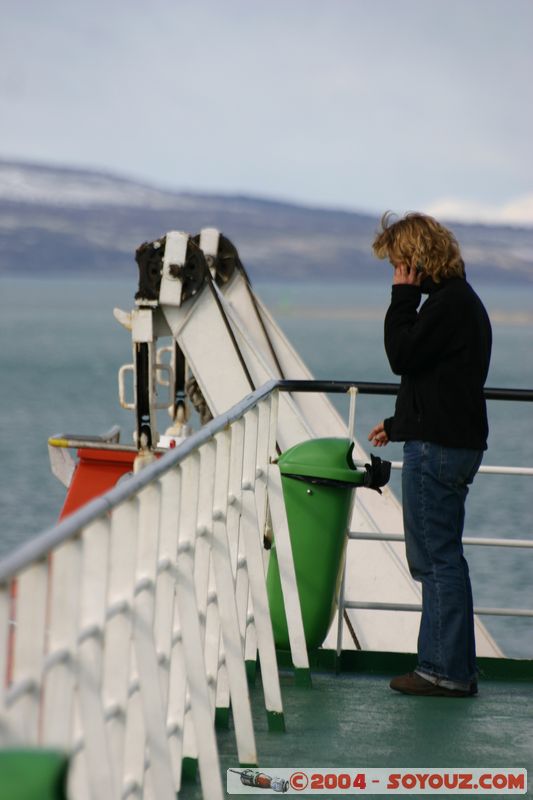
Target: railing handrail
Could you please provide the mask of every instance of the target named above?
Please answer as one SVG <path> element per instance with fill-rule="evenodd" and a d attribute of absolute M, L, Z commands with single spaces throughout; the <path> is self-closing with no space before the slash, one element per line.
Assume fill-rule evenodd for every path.
<path fill-rule="evenodd" d="M 509 539 L 486 537 L 463 537 L 462 542 L 463 545 L 479 546 L 487 546 L 519 548 L 533 549 L 533 539 L 529 540 L 525 539 Z M 355 541 L 374 541 L 405 542 L 404 534 L 398 533 L 388 533 L 360 531 L 349 531 L 348 538 Z"/>
<path fill-rule="evenodd" d="M 499 465 L 483 465 L 478 469 L 478 474 L 497 475 L 531 476 L 533 476 L 533 467 L 514 467 Z M 396 470 L 401 470 L 403 467 L 403 461 L 391 461 L 391 469 Z M 359 466 L 357 462 L 355 466 Z"/>
<path fill-rule="evenodd" d="M 397 395 L 400 387 L 400 383 L 329 380 L 282 380 L 277 382 L 277 387 L 281 391 L 302 392 L 346 393 L 351 388 L 357 388 L 360 394 L 391 395 Z M 528 402 L 533 402 L 533 390 L 527 389 L 514 389 L 494 387 L 486 387 L 483 392 L 486 400 L 498 400 Z"/>
<path fill-rule="evenodd" d="M 392 611 L 413 612 L 418 613 L 422 611 L 422 604 L 399 603 L 352 601 L 344 601 L 343 607 L 348 609 L 359 610 Z M 529 618 L 533 618 L 533 610 L 529 609 L 508 608 L 474 607 L 473 611 L 476 616 L 500 616 Z"/>
<path fill-rule="evenodd" d="M 0 584 L 6 583 L 29 564 L 43 559 L 54 548 L 68 540 L 83 527 L 133 496 L 185 459 L 189 454 L 209 441 L 220 431 L 240 418 L 251 408 L 277 389 L 283 392 L 301 392 L 346 393 L 352 388 L 356 388 L 360 394 L 393 395 L 398 394 L 399 384 L 382 382 L 327 380 L 279 380 L 271 379 L 249 394 L 227 411 L 219 415 L 175 448 L 170 450 L 142 470 L 82 507 L 57 524 L 46 529 L 31 540 L 25 543 L 0 561 Z M 488 388 L 484 390 L 486 399 L 528 402 L 533 402 L 533 390 L 521 389 Z"/>

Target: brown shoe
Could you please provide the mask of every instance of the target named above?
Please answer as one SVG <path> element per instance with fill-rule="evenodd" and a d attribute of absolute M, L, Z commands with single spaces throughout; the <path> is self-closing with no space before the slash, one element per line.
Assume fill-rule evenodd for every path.
<path fill-rule="evenodd" d="M 468 690 L 451 689 L 427 680 L 415 672 L 411 672 L 404 675 L 393 678 L 390 683 L 391 689 L 405 694 L 422 696 L 441 697 L 468 697 L 477 694 L 477 683 L 474 682 Z"/>

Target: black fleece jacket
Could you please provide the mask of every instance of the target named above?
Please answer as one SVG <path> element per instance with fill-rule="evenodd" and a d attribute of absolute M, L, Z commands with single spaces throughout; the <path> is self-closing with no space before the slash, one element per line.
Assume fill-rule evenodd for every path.
<path fill-rule="evenodd" d="M 483 304 L 467 281 L 461 278 L 443 279 L 438 285 L 426 277 L 421 287 L 405 284 L 393 285 L 391 304 L 385 317 L 385 349 L 393 372 L 402 376 L 394 417 L 385 420 L 385 429 L 391 441 L 423 440 L 451 447 L 485 450 L 487 445 L 488 425 L 483 389 L 489 367 L 492 338 L 490 322 Z M 423 290 L 430 295 L 417 312 Z"/>

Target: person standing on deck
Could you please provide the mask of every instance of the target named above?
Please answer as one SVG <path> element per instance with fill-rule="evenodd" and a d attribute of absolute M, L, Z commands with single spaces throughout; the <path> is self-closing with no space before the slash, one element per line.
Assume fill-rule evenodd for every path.
<path fill-rule="evenodd" d="M 394 267 L 391 303 L 385 318 L 384 335 L 386 352 L 392 371 L 402 377 L 394 415 L 375 426 L 367 438 L 376 446 L 384 446 L 390 441 L 404 441 L 402 500 L 407 561 L 413 578 L 422 583 L 422 613 L 418 641 L 418 663 L 415 671 L 392 679 L 390 688 L 408 694 L 434 696 L 466 697 L 477 693 L 473 603 L 469 572 L 462 545 L 466 497 L 487 446 L 488 424 L 483 390 L 489 367 L 492 337 L 488 313 L 467 280 L 459 246 L 452 233 L 431 217 L 415 212 L 393 222 L 388 212 L 382 219 L 382 229 L 373 242 L 373 253 L 380 259 L 388 258 Z M 422 294 L 429 295 L 419 310 Z"/>

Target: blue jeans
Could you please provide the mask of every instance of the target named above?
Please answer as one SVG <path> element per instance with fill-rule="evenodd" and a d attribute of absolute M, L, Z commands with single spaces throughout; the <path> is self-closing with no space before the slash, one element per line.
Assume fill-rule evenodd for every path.
<path fill-rule="evenodd" d="M 423 441 L 409 441 L 404 444 L 404 462 L 402 474 L 403 511 L 407 561 L 413 578 L 422 583 L 422 614 L 418 642 L 418 671 L 433 677 L 460 684 L 469 684 L 477 678 L 472 594 L 468 566 L 463 554 L 462 539 L 465 511 L 465 502 L 468 490 L 482 461 L 483 451 L 444 447 Z"/>

